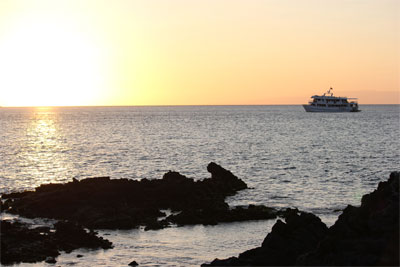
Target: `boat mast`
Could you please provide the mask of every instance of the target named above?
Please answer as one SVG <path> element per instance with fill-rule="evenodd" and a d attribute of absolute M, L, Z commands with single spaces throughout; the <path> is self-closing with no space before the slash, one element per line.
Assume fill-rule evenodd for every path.
<path fill-rule="evenodd" d="M 330 88 L 327 93 L 329 94 L 327 95 L 331 94 L 332 97 L 333 95 L 334 94 L 330 92 L 334 90 L 333 89 L 331 86 Z"/>

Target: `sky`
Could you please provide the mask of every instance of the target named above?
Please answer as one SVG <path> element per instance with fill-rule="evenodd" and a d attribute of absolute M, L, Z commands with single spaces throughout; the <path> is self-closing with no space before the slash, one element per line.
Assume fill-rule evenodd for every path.
<path fill-rule="evenodd" d="M 324 93 L 330 87 L 334 88 L 334 94 L 340 96 L 357 97 L 360 104 L 400 104 L 400 1 L 394 0 L 147 0 L 140 1 L 121 0 L 0 0 L 0 106 L 169 105 L 247 105 L 306 104 L 312 95 Z"/>

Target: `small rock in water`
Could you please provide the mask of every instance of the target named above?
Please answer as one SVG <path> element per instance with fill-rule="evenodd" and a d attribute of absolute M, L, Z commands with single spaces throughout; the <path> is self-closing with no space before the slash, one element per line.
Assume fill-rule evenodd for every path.
<path fill-rule="evenodd" d="M 139 265 L 136 261 L 133 261 L 127 265 L 131 266 L 138 266 Z"/>

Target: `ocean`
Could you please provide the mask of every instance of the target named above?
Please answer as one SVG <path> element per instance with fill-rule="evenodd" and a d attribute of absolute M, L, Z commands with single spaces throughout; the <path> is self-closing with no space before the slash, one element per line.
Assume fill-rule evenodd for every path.
<path fill-rule="evenodd" d="M 359 205 L 363 194 L 373 191 L 380 181 L 388 180 L 390 172 L 400 169 L 400 105 L 360 105 L 361 113 L 308 113 L 300 106 L 166 106 L 144 107 L 67 107 L 45 108 L 0 108 L 0 193 L 32 189 L 44 183 L 62 183 L 78 179 L 100 176 L 109 176 L 113 179 L 123 178 L 136 179 L 159 179 L 169 170 L 177 171 L 190 178 L 199 179 L 210 178 L 205 166 L 211 162 L 215 162 L 245 181 L 251 187 L 227 199 L 230 206 L 256 204 L 279 208 L 293 207 L 316 214 L 329 226 L 333 224 L 342 209 L 349 205 Z M 112 250 L 79 250 L 68 254 L 64 253 L 57 258 L 57 266 L 126 266 L 135 259 L 141 266 L 198 266 L 215 258 L 224 258 L 237 255 L 245 250 L 259 246 L 276 220 L 218 224 L 214 226 L 197 226 L 175 227 L 154 231 L 146 231 L 142 229 L 97 231 L 115 244 Z M 45 224 L 47 220 L 37 219 L 34 223 Z M 45 266 L 46 262 L 23 266 Z M 12 215 L 2 214 L 3 218 L 12 218 Z"/>

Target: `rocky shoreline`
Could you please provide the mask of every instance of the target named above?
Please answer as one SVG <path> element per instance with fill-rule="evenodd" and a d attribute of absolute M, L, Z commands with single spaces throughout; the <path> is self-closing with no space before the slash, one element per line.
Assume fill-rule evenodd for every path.
<path fill-rule="evenodd" d="M 79 181 L 75 179 L 71 182 L 63 184 L 49 184 L 41 185 L 33 191 L 16 192 L 2 195 L 1 211 L 30 218 L 47 218 L 65 221 L 72 225 L 76 225 L 76 235 L 86 236 L 84 228 L 93 229 L 131 229 L 144 226 L 146 230 L 156 230 L 175 225 L 181 226 L 198 224 L 213 225 L 223 222 L 230 222 L 251 220 L 270 219 L 277 217 L 278 211 L 264 206 L 231 207 L 225 202 L 225 198 L 247 188 L 244 182 L 229 171 L 214 163 L 210 163 L 206 168 L 211 174 L 211 178 L 195 181 L 176 172 L 169 171 L 160 179 L 151 180 L 145 179 L 138 181 L 126 179 L 111 179 L 107 177 L 90 178 Z M 12 255 L 5 259 L 1 258 L 1 263 L 42 261 L 49 257 L 57 256 L 60 250 L 64 250 L 66 245 L 59 238 L 60 246 L 52 246 L 54 237 L 48 228 L 39 235 L 36 230 L 29 229 L 27 225 L 2 221 L 2 255 Z M 33 236 L 32 239 L 40 243 L 39 247 L 29 248 L 29 244 L 25 242 L 23 236 Z M 34 251 L 30 253 L 22 253 L 18 259 L 18 246 Z M 168 216 L 161 210 L 172 210 L 172 214 Z M 78 242 L 72 248 L 87 246 Z M 35 247 L 35 242 L 30 244 Z"/>
<path fill-rule="evenodd" d="M 212 177 L 196 181 L 171 171 L 165 174 L 162 179 L 137 181 L 125 179 L 111 179 L 107 177 L 90 178 L 79 181 L 75 179 L 71 182 L 64 184 L 52 184 L 42 185 L 34 191 L 16 192 L 2 195 L 1 211 L 30 218 L 44 217 L 58 220 L 53 229 L 46 227 L 32 229 L 26 225 L 17 222 L 13 223 L 6 221 L 1 222 L 1 264 L 43 261 L 54 262 L 60 251 L 69 252 L 80 247 L 108 249 L 112 247 L 111 243 L 96 235 L 93 229 L 131 229 L 144 226 L 146 230 L 155 230 L 175 225 L 181 226 L 198 224 L 211 225 L 226 222 L 280 218 L 273 227 L 260 247 L 243 252 L 239 256 L 221 260 L 217 259 L 202 266 L 268 266 L 283 265 L 287 266 L 300 265 L 320 266 L 333 265 L 399 265 L 399 172 L 391 173 L 389 181 L 380 183 L 377 190 L 364 196 L 360 207 L 348 206 L 333 226 L 329 228 L 315 215 L 294 209 L 278 210 L 264 206 L 229 207 L 224 198 L 248 187 L 244 182 L 229 171 L 214 163 L 210 163 L 207 168 Z M 161 210 L 169 210 L 173 213 L 168 216 Z"/>
<path fill-rule="evenodd" d="M 1 264 L 9 264 L 25 262 L 33 263 L 43 261 L 50 263 L 55 263 L 60 251 L 64 251 L 68 253 L 78 248 L 99 249 L 108 249 L 112 248 L 112 243 L 100 237 L 93 231 L 88 232 L 80 226 L 73 223 L 62 221 L 55 223 L 54 228 L 46 227 L 42 227 L 32 228 L 28 225 L 20 222 L 10 222 L 6 220 L 2 220 L 0 225 L 1 233 Z"/>
<path fill-rule="evenodd" d="M 239 256 L 221 260 L 217 259 L 208 264 L 204 264 L 201 266 L 399 266 L 399 172 L 392 172 L 388 181 L 379 183 L 378 187 L 374 192 L 362 196 L 361 207 L 348 206 L 339 217 L 335 224 L 328 229 L 315 215 L 294 210 L 286 216 L 285 222 L 278 220 L 264 240 L 260 247 L 243 252 Z"/>
<path fill-rule="evenodd" d="M 233 195 L 239 191 L 248 188 L 244 182 L 229 171 L 214 163 L 210 163 L 206 168 L 211 174 L 211 178 L 195 181 L 176 172 L 169 171 L 160 179 L 149 180 L 144 178 L 140 181 L 125 179 L 111 179 L 107 177 L 90 178 L 79 181 L 75 179 L 71 182 L 64 184 L 50 184 L 42 185 L 34 191 L 26 191 L 17 193 L 3 194 L 1 199 L 6 199 L 2 210 L 12 214 L 17 214 L 29 218 L 41 217 L 62 220 L 68 220 L 82 225 L 90 229 L 131 229 L 144 226 L 146 230 L 162 229 L 172 224 L 180 225 L 178 226 L 197 224 L 212 225 L 221 222 L 228 222 L 276 218 L 277 210 L 263 206 L 229 207 L 225 200 L 227 196 Z M 168 216 L 161 210 L 171 210 L 172 214 Z M 165 217 L 162 221 L 159 217 Z"/>

